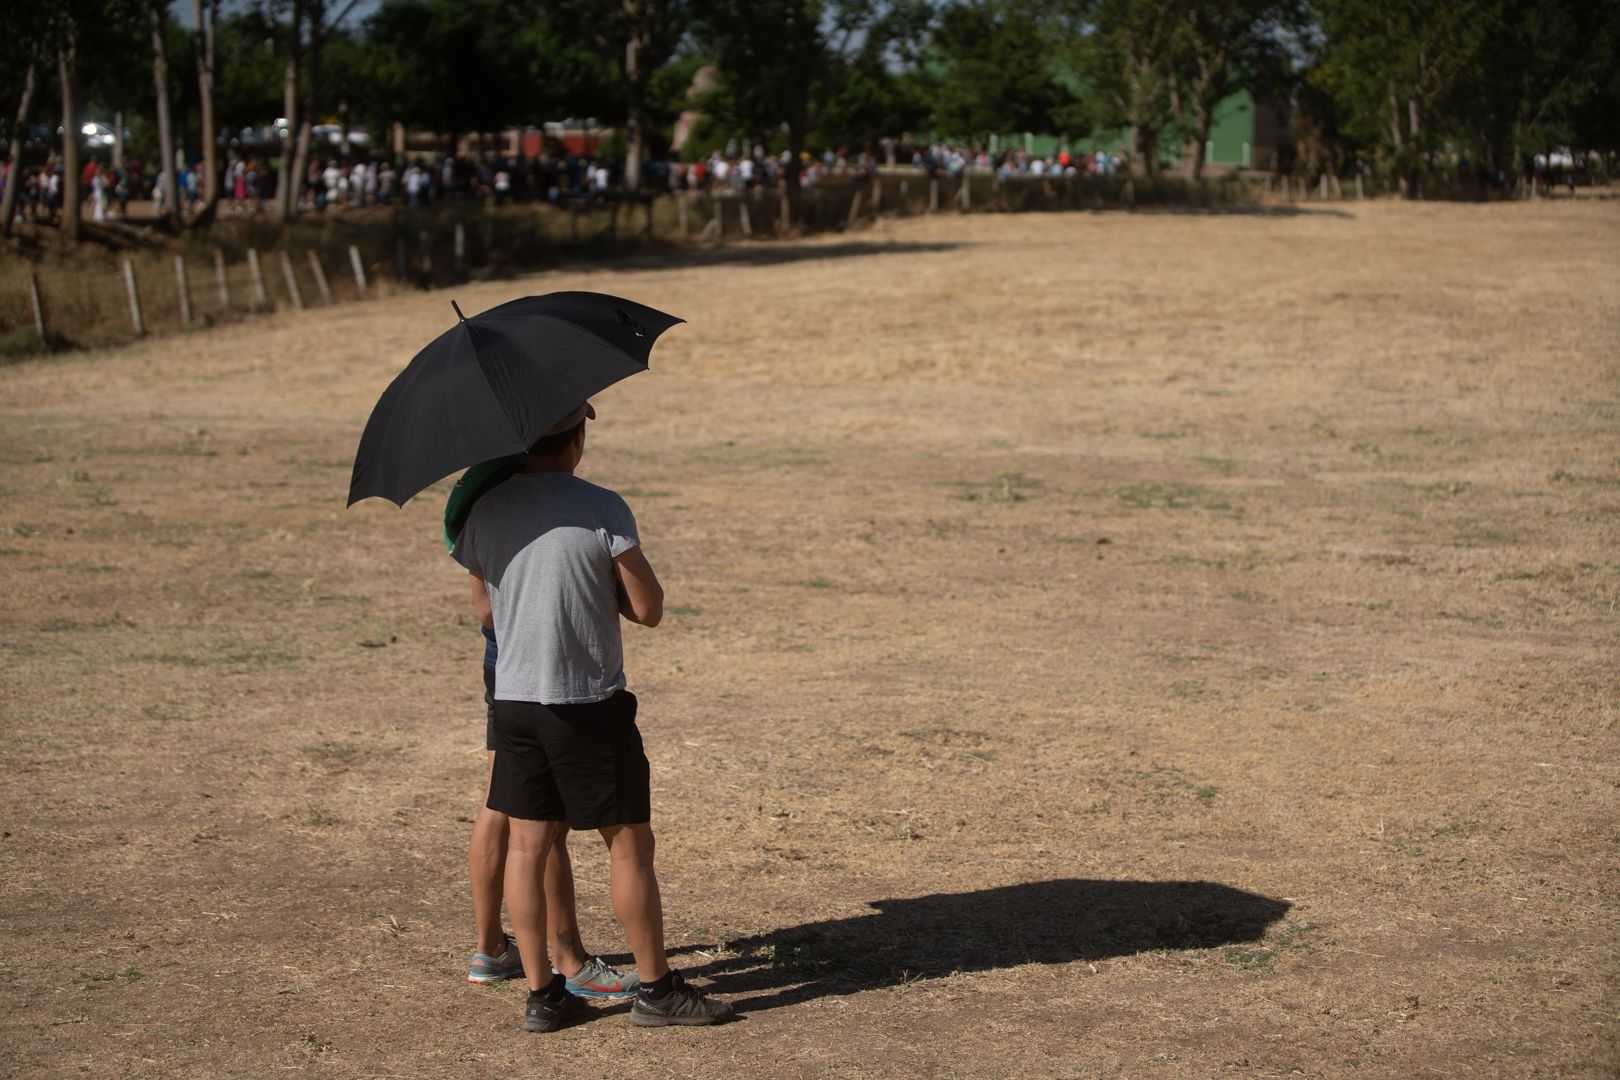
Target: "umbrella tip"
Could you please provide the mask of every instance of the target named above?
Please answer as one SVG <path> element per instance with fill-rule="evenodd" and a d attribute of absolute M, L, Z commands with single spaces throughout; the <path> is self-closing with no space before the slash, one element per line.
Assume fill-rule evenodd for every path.
<path fill-rule="evenodd" d="M 462 322 L 466 322 L 466 317 L 462 312 L 455 300 L 451 300 L 452 307 Z"/>

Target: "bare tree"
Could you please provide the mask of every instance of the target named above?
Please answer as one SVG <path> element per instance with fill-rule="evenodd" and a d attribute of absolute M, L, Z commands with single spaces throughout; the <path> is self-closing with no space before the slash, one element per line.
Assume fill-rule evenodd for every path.
<path fill-rule="evenodd" d="M 178 231 L 181 219 L 175 149 L 171 119 L 165 37 L 167 18 L 167 0 L 157 0 L 149 10 L 153 52 L 153 71 L 162 168 L 159 177 L 163 191 L 163 214 L 172 230 Z"/>
<path fill-rule="evenodd" d="M 297 206 L 297 189 L 302 184 L 308 164 L 312 129 L 317 97 L 322 46 L 326 28 L 324 22 L 325 0 L 302 0 L 309 26 L 309 37 L 306 68 L 301 81 L 302 97 L 289 180 L 291 187 L 288 197 L 288 219 L 295 215 Z M 290 113 L 288 127 L 292 127 Z"/>
<path fill-rule="evenodd" d="M 62 157 L 63 161 L 61 232 L 64 238 L 76 241 L 81 238 L 81 201 L 78 146 L 79 126 L 78 113 L 77 28 L 69 17 L 62 28 L 58 56 L 58 67 L 60 82 L 63 137 Z"/>
<path fill-rule="evenodd" d="M 283 222 L 289 221 L 296 215 L 299 185 L 302 177 L 294 172 L 295 145 L 293 141 L 299 129 L 299 81 L 302 40 L 303 0 L 293 0 L 283 86 L 283 109 L 288 131 L 288 140 L 281 146 L 280 165 L 275 204 L 277 219 Z"/>
<path fill-rule="evenodd" d="M 1183 0 L 1176 39 L 1176 62 L 1173 69 L 1173 112 L 1186 140 L 1183 156 L 1195 181 L 1202 177 L 1206 148 L 1218 105 L 1233 91 L 1239 63 L 1246 55 L 1253 56 L 1264 27 L 1281 13 L 1279 0 Z"/>
<path fill-rule="evenodd" d="M 645 159 L 646 103 L 648 87 L 653 74 L 669 59 L 679 38 L 685 5 L 679 0 L 622 0 L 622 24 L 625 43 L 622 73 L 627 105 L 625 185 L 633 197 L 639 192 Z"/>
<path fill-rule="evenodd" d="M 218 18 L 219 0 L 193 0 L 194 20 L 198 37 L 198 79 L 200 100 L 203 184 L 202 204 L 193 218 L 193 227 L 207 228 L 214 219 L 220 197 L 220 179 L 217 155 L 217 135 L 214 111 L 213 79 L 215 28 Z"/>
<path fill-rule="evenodd" d="M 31 106 L 35 88 L 35 71 L 38 51 L 36 46 L 31 52 L 25 72 L 24 83 L 9 151 L 9 164 L 3 198 L 0 202 L 0 236 L 10 237 L 21 179 L 22 152 L 27 119 Z"/>

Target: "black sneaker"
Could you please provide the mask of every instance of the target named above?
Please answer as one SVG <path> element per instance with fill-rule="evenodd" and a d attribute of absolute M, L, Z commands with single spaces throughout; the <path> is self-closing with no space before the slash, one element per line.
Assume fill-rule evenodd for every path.
<path fill-rule="evenodd" d="M 590 1010 L 583 998 L 567 993 L 563 998 L 553 1001 L 531 996 L 527 1003 L 523 1025 L 525 1032 L 547 1032 L 554 1031 L 585 1016 Z"/>
<path fill-rule="evenodd" d="M 711 1025 L 729 1020 L 736 1015 L 732 1005 L 726 1002 L 709 1000 L 702 990 L 689 986 L 677 971 L 673 976 L 671 991 L 662 997 L 653 999 L 644 992 L 639 992 L 629 1014 L 632 1025 L 647 1027 Z"/>

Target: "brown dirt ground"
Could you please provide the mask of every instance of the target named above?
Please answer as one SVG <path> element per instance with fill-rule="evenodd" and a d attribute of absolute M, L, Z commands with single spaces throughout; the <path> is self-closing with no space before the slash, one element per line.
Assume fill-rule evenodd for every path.
<path fill-rule="evenodd" d="M 1620 207 L 1372 205 L 1307 213 L 1075 215 L 912 219 L 847 237 L 463 287 L 466 310 L 561 287 L 618 292 L 686 316 L 654 354 L 654 370 L 604 393 L 582 474 L 626 493 L 670 595 L 665 627 L 627 630 L 628 674 L 643 703 L 671 942 L 687 970 L 736 998 L 746 1018 L 721 1030 L 633 1030 L 618 1010 L 557 1036 L 524 1036 L 519 987 L 471 988 L 461 978 L 471 941 L 462 854 L 483 778 L 479 651 L 463 580 L 437 541 L 438 493 L 407 506 L 342 506 L 359 427 L 386 381 L 451 318 L 448 293 L 398 297 L 0 368 L 0 723 L 0 1063 L 7 1074 L 510 1076 L 538 1069 L 654 1076 L 1613 1075 L 1620 1064 L 1620 651 Z M 586 941 L 620 956 L 599 843 L 575 838 Z"/>

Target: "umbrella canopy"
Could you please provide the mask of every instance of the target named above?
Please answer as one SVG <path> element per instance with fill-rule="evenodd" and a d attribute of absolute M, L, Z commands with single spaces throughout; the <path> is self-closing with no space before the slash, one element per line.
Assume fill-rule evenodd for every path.
<path fill-rule="evenodd" d="M 461 321 L 425 347 L 383 393 L 367 422 L 355 459 L 347 505 L 375 495 L 400 505 L 439 479 L 474 464 L 524 452 L 558 420 L 595 393 L 632 374 L 646 370 L 652 345 L 666 329 L 684 320 L 631 301 L 599 293 L 561 292 L 517 299 Z"/>

